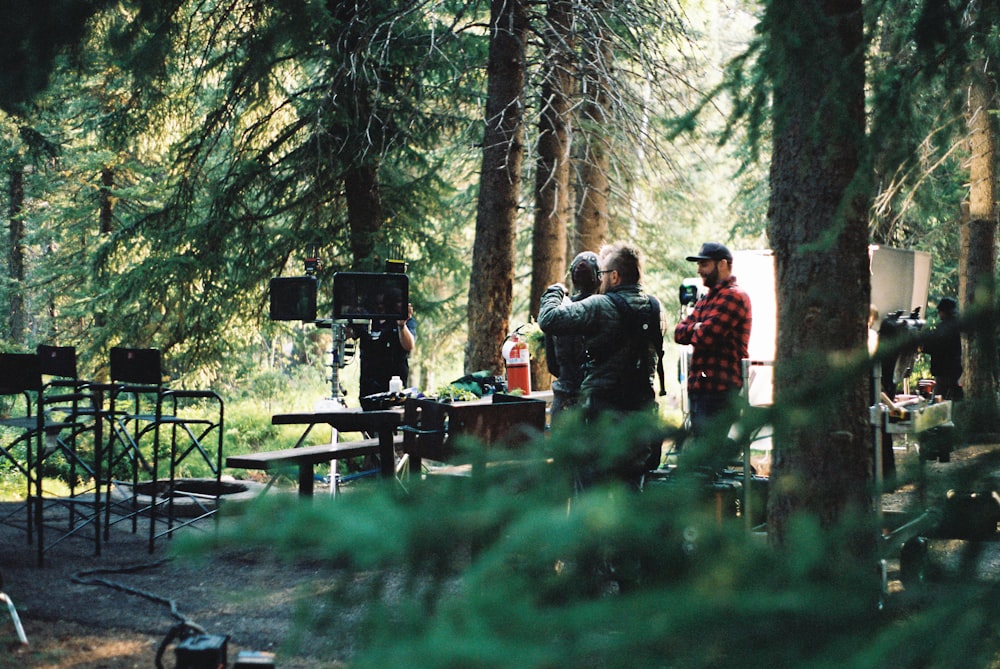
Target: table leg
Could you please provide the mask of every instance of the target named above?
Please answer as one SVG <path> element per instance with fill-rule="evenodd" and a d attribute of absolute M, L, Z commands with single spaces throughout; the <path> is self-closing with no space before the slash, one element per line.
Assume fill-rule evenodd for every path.
<path fill-rule="evenodd" d="M 380 473 L 381 477 L 387 480 L 394 478 L 395 474 L 395 454 L 393 441 L 395 428 L 383 428 L 378 431 L 380 463 Z"/>
<path fill-rule="evenodd" d="M 313 464 L 301 463 L 299 466 L 299 496 L 312 497 L 314 488 Z"/>

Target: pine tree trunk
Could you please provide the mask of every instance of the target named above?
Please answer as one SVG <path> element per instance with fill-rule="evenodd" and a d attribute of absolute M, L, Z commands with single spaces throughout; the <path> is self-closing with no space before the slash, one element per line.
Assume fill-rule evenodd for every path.
<path fill-rule="evenodd" d="M 350 242 L 353 259 L 353 268 L 357 271 L 379 271 L 374 258 L 375 242 L 383 222 L 377 165 L 366 163 L 348 169 L 344 177 L 345 194 L 350 232 Z"/>
<path fill-rule="evenodd" d="M 503 369 L 501 347 L 508 330 L 512 301 L 514 248 L 523 156 L 523 94 L 525 74 L 524 58 L 527 17 L 524 0 L 491 0 L 491 35 L 487 70 L 488 78 L 483 153 L 468 306 L 468 341 L 465 354 L 465 372 L 488 370 L 499 373 Z"/>
<path fill-rule="evenodd" d="M 99 193 L 100 210 L 99 211 L 99 230 L 102 235 L 110 234 L 113 230 L 114 200 L 113 193 L 114 187 L 115 171 L 113 167 L 108 166 L 104 166 L 101 171 L 101 187 Z"/>
<path fill-rule="evenodd" d="M 960 203 L 959 228 L 958 288 L 958 305 L 967 305 L 970 301 L 967 269 L 970 255 L 970 227 L 969 202 L 965 200 Z M 963 332 L 962 341 L 962 359 L 963 375 L 961 380 L 964 385 L 968 386 L 968 371 L 971 367 L 969 343 L 968 337 Z"/>
<path fill-rule="evenodd" d="M 966 280 L 963 302 L 964 314 L 973 316 L 973 328 L 967 332 L 967 353 L 964 383 L 971 410 L 967 419 L 968 427 L 979 432 L 996 432 L 1000 426 L 997 409 L 998 363 L 996 341 L 996 319 L 993 307 L 995 296 L 995 276 L 997 261 L 997 218 L 995 205 L 996 177 L 994 168 L 996 157 L 996 129 L 990 115 L 994 111 L 995 99 L 991 92 L 995 86 L 982 60 L 974 65 L 969 91 L 968 120 L 970 151 L 968 249 L 964 275 Z"/>
<path fill-rule="evenodd" d="M 611 72 L 613 57 L 610 40 L 603 20 L 596 20 L 586 34 L 581 67 L 581 93 L 583 100 L 578 136 L 582 142 L 580 149 L 580 183 L 577 193 L 579 200 L 577 205 L 575 251 L 596 251 L 608 240 L 609 222 L 608 200 L 610 192 L 610 150 L 607 142 L 606 122 L 610 106 Z M 599 19 L 606 16 L 607 8 L 605 0 L 593 0 L 591 12 Z"/>
<path fill-rule="evenodd" d="M 791 519 L 801 513 L 814 518 L 824 527 L 831 527 L 850 514 L 871 512 L 872 444 L 867 408 L 871 381 L 866 373 L 837 368 L 836 361 L 865 349 L 869 291 L 867 208 L 870 185 L 859 160 L 864 137 L 864 83 L 862 1 L 774 0 L 768 4 L 770 73 L 774 80 L 774 149 L 771 168 L 770 237 L 776 260 L 778 330 L 774 389 L 779 415 L 775 431 L 768 514 L 769 539 L 777 545 L 788 544 Z M 862 531 L 847 546 L 855 555 L 870 556 L 875 538 Z M 780 417 L 799 416 L 802 409 L 810 410 L 808 421 L 786 421 Z"/>
<path fill-rule="evenodd" d="M 8 294 L 9 302 L 8 323 L 10 344 L 24 344 L 26 327 L 24 285 L 25 287 L 25 228 L 23 216 L 24 198 L 24 173 L 21 165 L 16 163 L 11 166 L 9 174 L 9 260 L 8 275 L 9 283 Z"/>
<path fill-rule="evenodd" d="M 541 294 L 549 285 L 563 280 L 567 264 L 567 231 L 570 220 L 569 156 L 571 133 L 570 113 L 573 80 L 572 57 L 573 34 L 570 28 L 572 20 L 572 4 L 566 0 L 548 0 L 547 26 L 543 32 L 546 72 L 542 87 L 535 189 L 535 214 L 532 250 L 532 279 L 530 299 L 530 315 L 537 318 Z M 540 355 L 531 358 L 532 387 L 541 390 L 549 388 L 552 382 L 544 360 Z"/>

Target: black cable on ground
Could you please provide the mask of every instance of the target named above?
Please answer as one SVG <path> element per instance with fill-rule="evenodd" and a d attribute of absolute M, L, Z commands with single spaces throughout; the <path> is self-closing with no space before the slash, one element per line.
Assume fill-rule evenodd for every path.
<path fill-rule="evenodd" d="M 180 613 L 174 600 L 163 596 L 102 578 L 91 578 L 96 574 L 116 574 L 133 573 L 159 567 L 168 562 L 169 558 L 156 561 L 114 568 L 99 568 L 77 572 L 71 576 L 72 582 L 84 585 L 101 585 L 122 592 L 142 597 L 148 600 L 169 606 L 171 615 L 180 622 L 173 626 L 158 648 L 155 660 L 156 669 L 162 669 L 162 657 L 166 649 L 172 641 L 185 638 L 197 634 L 208 634 L 204 629 Z"/>

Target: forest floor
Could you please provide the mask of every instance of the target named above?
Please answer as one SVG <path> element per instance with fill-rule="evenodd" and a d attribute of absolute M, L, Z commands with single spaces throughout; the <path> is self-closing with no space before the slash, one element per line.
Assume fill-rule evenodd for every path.
<path fill-rule="evenodd" d="M 0 608 L 0 669 L 148 669 L 153 667 L 157 652 L 174 626 L 183 620 L 193 623 L 210 635 L 228 635 L 227 654 L 231 666 L 240 650 L 276 653 L 276 666 L 286 669 L 326 669 L 345 665 L 284 648 L 283 644 L 294 636 L 296 612 L 321 591 L 331 572 L 316 563 L 291 564 L 260 548 L 230 549 L 207 556 L 172 557 L 171 540 L 158 539 L 151 554 L 148 550 L 147 520 L 141 518 L 137 534 L 126 521 L 113 526 L 110 541 L 102 546 L 101 556 L 94 555 L 93 533 L 61 542 L 45 553 L 45 567 L 35 567 L 35 548 L 27 544 L 24 530 L 0 524 L 0 571 L 4 580 L 4 591 L 17 608 L 29 645 L 21 645 L 6 607 Z M 174 667 L 174 641 L 165 646 L 163 666 Z M 0 519 L 16 505 L 0 503 Z M 203 529 L 214 527 L 215 520 L 202 520 Z M 195 534 L 195 526 L 180 531 Z"/>
<path fill-rule="evenodd" d="M 0 524 L 0 571 L 4 580 L 4 590 L 18 610 L 29 644 L 21 646 L 6 607 L 0 607 L 0 669 L 124 669 L 152 667 L 158 649 L 178 619 L 171 608 L 212 635 L 229 635 L 228 656 L 231 664 L 240 650 L 274 652 L 281 669 L 324 669 L 347 666 L 341 661 L 322 659 L 305 650 L 288 650 L 284 643 L 295 636 L 296 612 L 323 591 L 333 572 L 317 563 L 289 564 L 260 548 L 219 551 L 205 558 L 169 558 L 171 542 L 160 539 L 150 555 L 143 524 L 135 535 L 126 523 L 116 525 L 100 556 L 94 556 L 94 541 L 77 538 L 57 544 L 46 555 L 46 567 L 35 567 L 34 550 L 21 529 Z M 1000 445 L 970 446 L 954 452 L 951 463 L 927 463 L 923 470 L 928 477 L 922 485 L 909 484 L 882 498 L 884 509 L 919 508 L 927 499 L 942 499 L 947 486 L 965 471 L 978 472 L 964 483 L 971 489 L 996 488 L 1000 471 Z M 1000 542 L 992 542 L 980 555 L 980 569 L 988 579 L 1000 573 Z M 936 540 L 932 542 L 932 559 L 946 572 L 950 554 L 958 552 L 961 541 Z M 898 581 L 898 561 L 890 561 L 889 594 L 903 590 Z M 902 467 L 916 460 L 915 451 L 896 451 Z M 174 667 L 173 649 L 164 654 L 165 667 Z M 13 503 L 0 504 L 0 519 L 15 507 Z M 350 639 L 345 639 L 341 657 L 349 657 Z M 203 521 L 209 529 L 214 521 Z"/>

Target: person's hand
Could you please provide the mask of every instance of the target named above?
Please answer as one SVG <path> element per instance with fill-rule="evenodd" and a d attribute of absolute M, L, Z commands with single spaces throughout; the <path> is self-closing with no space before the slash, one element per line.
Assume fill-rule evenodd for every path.
<path fill-rule="evenodd" d="M 556 283 L 551 285 L 547 288 L 547 291 L 557 291 L 563 296 L 567 295 L 568 293 L 567 289 L 564 284 L 560 283 Z"/>
<path fill-rule="evenodd" d="M 407 318 L 403 320 L 398 322 L 398 326 L 404 326 L 409 319 L 413 317 L 414 309 L 412 303 L 408 303 L 407 310 Z"/>

